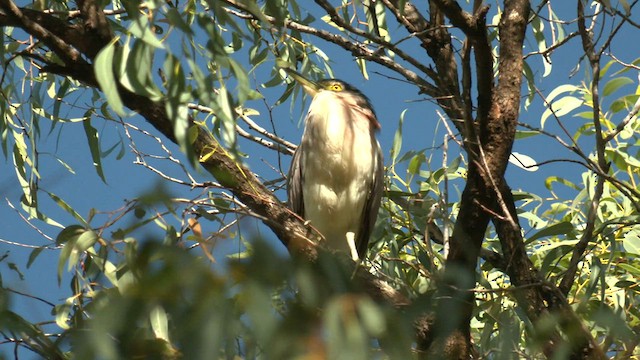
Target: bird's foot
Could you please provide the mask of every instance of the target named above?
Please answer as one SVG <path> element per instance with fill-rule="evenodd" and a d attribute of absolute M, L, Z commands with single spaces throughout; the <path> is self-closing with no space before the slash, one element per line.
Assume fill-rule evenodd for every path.
<path fill-rule="evenodd" d="M 351 253 L 352 259 L 356 262 L 360 261 L 359 260 L 358 252 L 357 251 L 355 241 L 355 233 L 353 232 L 347 232 L 346 235 L 347 242 Z"/>

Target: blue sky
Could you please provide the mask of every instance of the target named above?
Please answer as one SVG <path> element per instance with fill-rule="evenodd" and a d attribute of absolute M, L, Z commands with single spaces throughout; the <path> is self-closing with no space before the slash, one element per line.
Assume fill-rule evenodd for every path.
<path fill-rule="evenodd" d="M 81 122 L 57 127 L 49 138 L 43 139 L 40 150 L 53 153 L 67 162 L 76 172 L 71 175 L 51 157 L 43 154 L 40 186 L 61 197 L 85 217 L 92 207 L 109 212 L 124 205 L 125 200 L 134 198 L 162 187 L 174 196 L 188 198 L 196 195 L 199 190 L 164 182 L 148 170 L 132 162 L 136 159 L 127 148 L 122 160 L 115 160 L 115 152 L 103 160 L 106 184 L 101 181 L 94 170 Z M 389 73 L 375 64 L 369 64 L 369 81 L 363 78 L 352 57 L 334 46 L 319 40 L 314 43 L 329 55 L 335 75 L 362 90 L 374 104 L 383 129 L 378 136 L 386 158 L 385 164 L 389 165 L 389 154 L 400 115 L 405 110 L 403 150 L 427 148 L 443 143 L 444 129 L 438 118 L 435 106 L 416 91 L 415 87 L 381 76 Z M 14 172 L 12 161 L 9 157 L 0 162 L 0 239 L 26 245 L 16 246 L 0 242 L 0 256 L 8 251 L 10 255 L 0 265 L 0 271 L 4 286 L 58 303 L 71 294 L 68 287 L 68 276 L 64 278 L 61 287 L 57 285 L 56 271 L 59 251 L 44 250 L 31 268 L 26 269 L 26 263 L 32 248 L 25 246 L 43 246 L 51 243 L 30 227 L 8 203 L 18 208 L 21 191 Z M 578 37 L 574 39 L 552 55 L 553 69 L 551 74 L 545 78 L 538 77 L 540 90 L 546 95 L 559 84 L 568 83 L 579 85 L 585 71 L 584 61 L 574 77 L 569 75 L 579 62 L 582 51 Z M 512 188 L 549 196 L 543 182 L 549 175 L 558 175 L 579 182 L 579 175 L 583 170 L 574 165 L 558 163 L 543 166 L 538 172 L 528 172 L 513 166 L 509 167 L 507 177 Z M 297 143 L 302 131 L 298 125 L 303 112 L 299 100 L 291 113 L 289 101 L 273 110 L 273 118 L 280 136 Z M 515 142 L 514 151 L 526 154 L 540 161 L 559 157 L 570 157 L 562 147 L 539 136 Z M 279 160 L 272 152 L 253 144 L 243 141 L 240 149 L 250 155 L 245 163 L 269 181 L 280 175 L 264 162 L 277 166 Z M 34 300 L 14 295 L 13 300 L 18 312 L 35 321 L 49 319 L 49 307 Z M 106 149 L 117 141 L 117 134 L 124 135 L 121 128 L 117 123 L 93 119 L 92 123 L 100 133 L 102 148 Z M 543 109 L 541 100 L 537 97 L 533 104 L 522 112 L 521 121 L 535 126 L 539 125 Z M 42 210 L 64 225 L 75 224 L 75 220 L 41 195 L 44 206 Z M 638 56 L 627 43 L 614 43 L 611 50 L 623 61 L 631 62 Z M 256 108 L 262 115 L 253 118 L 269 130 L 268 111 L 262 101 L 254 101 L 245 105 Z M 267 104 L 273 104 L 285 87 L 262 89 Z M 573 4 L 569 7 L 567 2 L 553 2 L 559 15 L 575 13 Z M 568 128 L 575 130 L 582 120 L 566 115 L 562 120 Z M 35 225 L 54 238 L 59 230 L 34 220 Z M 434 169 L 441 166 L 441 156 L 438 150 L 426 150 L 427 157 L 433 153 Z M 229 239 L 218 251 L 224 253 L 238 247 L 236 243 Z M 529 62 L 535 73 L 540 74 L 542 70 L 540 60 L 531 58 Z M 253 74 L 257 85 L 268 76 L 268 69 Z M 266 237 L 273 237 L 268 230 L 251 226 L 244 231 L 259 232 Z M 20 280 L 16 272 L 9 269 L 8 263 L 15 263 L 25 277 L 25 281 Z M 135 116 L 124 120 L 133 122 L 138 126 L 150 129 L 140 118 Z M 201 171 L 192 171 L 200 181 L 212 180 Z M 449 157 L 454 158 L 460 151 L 451 143 Z M 282 157 L 282 169 L 285 173 L 291 158 Z M 621 88 L 621 94 L 635 91 L 635 85 Z M 548 131 L 558 132 L 559 128 L 550 121 Z M 536 44 L 527 43 L 525 52 L 534 51 Z M 169 145 L 173 155 L 179 155 L 177 146 Z M 180 172 L 174 167 L 166 171 L 181 176 Z M 419 47 L 412 52 L 424 59 Z M 151 146 L 150 142 L 139 136 L 139 141 Z M 576 28 L 571 24 L 566 32 Z M 455 197 L 455 189 L 450 196 Z"/>

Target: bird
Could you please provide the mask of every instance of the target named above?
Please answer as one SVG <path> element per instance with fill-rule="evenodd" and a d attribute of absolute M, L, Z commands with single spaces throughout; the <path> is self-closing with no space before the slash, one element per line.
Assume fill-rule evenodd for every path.
<path fill-rule="evenodd" d="M 369 239 L 376 221 L 383 191 L 384 168 L 382 150 L 375 136 L 381 127 L 369 99 L 361 92 L 346 82 L 336 79 L 326 79 L 315 82 L 307 79 L 293 69 L 285 69 L 288 74 L 302 86 L 304 90 L 312 99 L 304 122 L 304 129 L 300 144 L 294 154 L 287 178 L 288 204 L 291 210 L 307 221 L 323 235 L 328 249 L 345 252 L 356 262 L 361 261 L 366 255 Z"/>

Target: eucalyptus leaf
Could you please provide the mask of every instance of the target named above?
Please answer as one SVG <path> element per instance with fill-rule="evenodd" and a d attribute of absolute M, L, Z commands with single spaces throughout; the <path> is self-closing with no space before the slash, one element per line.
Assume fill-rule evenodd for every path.
<path fill-rule="evenodd" d="M 119 93 L 116 80 L 114 74 L 114 65 L 113 63 L 115 51 L 115 41 L 118 39 L 114 39 L 98 53 L 95 59 L 94 68 L 96 79 L 108 102 L 111 107 L 118 115 L 123 116 L 125 115 L 124 106 Z"/>

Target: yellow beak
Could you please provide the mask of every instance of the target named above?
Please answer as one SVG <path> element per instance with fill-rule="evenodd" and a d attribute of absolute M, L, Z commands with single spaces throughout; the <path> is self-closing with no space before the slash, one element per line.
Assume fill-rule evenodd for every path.
<path fill-rule="evenodd" d="M 303 88 L 307 94 L 313 98 L 319 91 L 321 87 L 317 83 L 306 78 L 302 75 L 296 71 L 290 68 L 283 68 L 284 71 L 296 81 L 303 86 Z"/>

